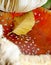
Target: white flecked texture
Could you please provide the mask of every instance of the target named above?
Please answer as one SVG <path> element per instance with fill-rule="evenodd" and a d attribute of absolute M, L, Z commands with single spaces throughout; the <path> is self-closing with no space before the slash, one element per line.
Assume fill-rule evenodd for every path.
<path fill-rule="evenodd" d="M 8 40 L 4 37 L 2 37 L 4 38 L 0 37 L 0 65 L 51 65 L 51 55 L 45 54 L 47 55 L 38 55 L 40 56 L 36 55 L 24 55 L 21 53 L 19 48 L 17 47 L 19 46 L 17 46 Z M 2 30 L 3 32 L 3 29 L 1 28 Z M 2 27 L 1 25 L 0 28 L 1 27 Z M 1 36 L 2 36 L 2 35 L 1 34 Z"/>

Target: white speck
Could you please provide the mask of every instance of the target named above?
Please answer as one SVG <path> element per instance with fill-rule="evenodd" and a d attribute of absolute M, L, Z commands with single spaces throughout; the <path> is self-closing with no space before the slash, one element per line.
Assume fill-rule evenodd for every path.
<path fill-rule="evenodd" d="M 13 35 L 9 35 L 12 37 L 13 37 Z"/>
<path fill-rule="evenodd" d="M 14 25 L 9 25 L 12 27 Z"/>
<path fill-rule="evenodd" d="M 32 43 L 30 43 L 30 46 L 32 46 Z"/>
<path fill-rule="evenodd" d="M 35 43 L 34 46 L 37 46 Z"/>
<path fill-rule="evenodd" d="M 23 48 L 23 46 L 20 47 Z"/>
<path fill-rule="evenodd" d="M 21 42 L 23 39 L 24 38 L 21 38 Z"/>
<path fill-rule="evenodd" d="M 34 40 L 32 43 L 34 44 Z"/>
<path fill-rule="evenodd" d="M 28 43 L 28 41 L 23 41 L 26 43 Z"/>
<path fill-rule="evenodd" d="M 30 51 L 29 54 L 30 55 L 31 55 Z"/>
<path fill-rule="evenodd" d="M 16 39 L 19 40 L 19 38 Z"/>
<path fill-rule="evenodd" d="M 1 22 L 4 22 L 4 19 L 2 19 Z"/>
<path fill-rule="evenodd" d="M 31 39 L 26 39 L 28 41 Z"/>
<path fill-rule="evenodd" d="M 36 11 L 34 14 L 37 15 Z"/>
<path fill-rule="evenodd" d="M 26 36 L 26 40 L 27 39 L 30 37 Z"/>
<path fill-rule="evenodd" d="M 24 43 L 24 48 L 26 46 Z"/>
<path fill-rule="evenodd" d="M 31 37 L 28 38 L 31 40 Z"/>
<path fill-rule="evenodd" d="M 32 51 L 34 48 L 35 47 L 32 47 Z"/>
<path fill-rule="evenodd" d="M 50 50 L 48 50 L 47 52 L 49 55 L 50 51 Z"/>
<path fill-rule="evenodd" d="M 20 36 L 23 38 L 24 38 L 24 36 Z"/>
<path fill-rule="evenodd" d="M 40 12 L 38 15 L 39 16 L 41 16 Z"/>
<path fill-rule="evenodd" d="M 35 52 L 33 49 L 32 52 Z"/>
<path fill-rule="evenodd" d="M 40 21 L 39 20 L 34 23 L 39 23 Z"/>
<path fill-rule="evenodd" d="M 19 42 L 16 41 L 15 43 L 17 44 Z"/>
<path fill-rule="evenodd" d="M 14 38 L 19 38 L 17 36 Z"/>
<path fill-rule="evenodd" d="M 38 51 L 41 49 L 37 48 Z"/>
<path fill-rule="evenodd" d="M 4 24 L 4 26 L 7 26 L 7 24 Z"/>
<path fill-rule="evenodd" d="M 21 44 L 21 42 L 18 43 Z"/>
<path fill-rule="evenodd" d="M 33 45 L 34 44 L 34 40 L 32 40 Z"/>
<path fill-rule="evenodd" d="M 30 48 L 30 46 L 27 47 Z"/>

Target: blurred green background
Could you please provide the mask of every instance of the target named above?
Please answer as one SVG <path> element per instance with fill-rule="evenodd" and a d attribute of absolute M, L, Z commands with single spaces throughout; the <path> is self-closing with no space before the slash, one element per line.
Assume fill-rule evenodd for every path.
<path fill-rule="evenodd" d="M 48 9 L 51 9 L 51 0 L 48 0 L 46 4 L 42 6 Z"/>

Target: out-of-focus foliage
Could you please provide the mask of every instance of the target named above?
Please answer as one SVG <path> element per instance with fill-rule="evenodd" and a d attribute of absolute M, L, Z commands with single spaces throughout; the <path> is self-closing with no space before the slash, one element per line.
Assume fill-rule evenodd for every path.
<path fill-rule="evenodd" d="M 46 9 L 51 9 L 51 0 L 46 1 L 48 2 L 42 7 L 48 8 Z"/>

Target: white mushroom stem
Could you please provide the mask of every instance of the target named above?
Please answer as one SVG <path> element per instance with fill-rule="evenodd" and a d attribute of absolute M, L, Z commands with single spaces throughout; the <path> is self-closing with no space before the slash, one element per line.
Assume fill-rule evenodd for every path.
<path fill-rule="evenodd" d="M 18 47 L 11 42 L 5 38 L 1 39 L 0 40 L 1 40 L 0 43 L 0 56 L 1 60 L 5 63 L 8 62 L 6 61 L 7 59 L 9 64 L 10 61 L 11 63 L 15 62 L 19 60 L 19 56 L 21 53 Z"/>
<path fill-rule="evenodd" d="M 3 3 L 7 1 L 5 0 L 2 0 L 1 4 L 0 5 L 0 10 L 7 12 L 27 12 L 32 10 L 43 5 L 48 1 L 46 0 L 11 0 L 13 1 L 9 0 L 7 2 L 6 7 L 5 9 L 4 7 L 5 3 Z M 11 8 L 10 9 L 10 7 L 11 7 Z"/>
<path fill-rule="evenodd" d="M 0 27 L 0 39 L 3 35 L 3 28 L 1 24 Z"/>

